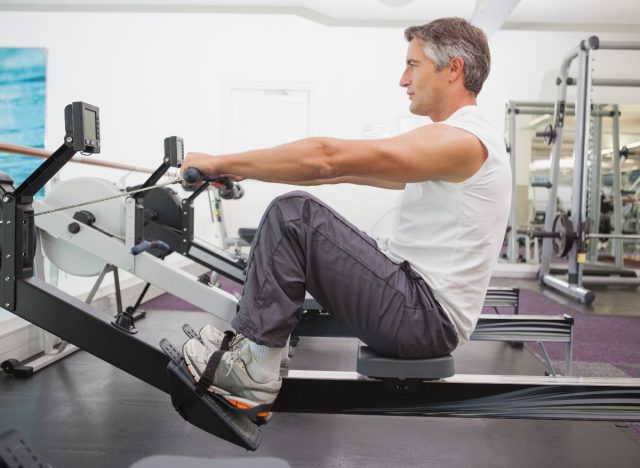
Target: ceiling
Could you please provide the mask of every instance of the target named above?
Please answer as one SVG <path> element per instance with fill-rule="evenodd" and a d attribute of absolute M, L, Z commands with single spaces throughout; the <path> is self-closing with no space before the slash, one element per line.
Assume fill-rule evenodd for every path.
<path fill-rule="evenodd" d="M 445 16 L 461 16 L 486 29 L 489 34 L 501 28 L 506 29 L 617 32 L 638 32 L 640 23 L 640 0 L 407 0 L 84 0 L 0 0 L 0 10 L 23 11 L 149 11 L 295 14 L 325 24 L 335 26 L 352 26 L 401 27 Z"/>

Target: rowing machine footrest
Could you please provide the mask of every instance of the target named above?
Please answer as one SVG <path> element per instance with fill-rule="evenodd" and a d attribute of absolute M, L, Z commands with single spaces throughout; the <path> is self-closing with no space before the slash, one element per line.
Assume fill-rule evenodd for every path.
<path fill-rule="evenodd" d="M 46 462 L 29 446 L 24 437 L 14 430 L 10 430 L 0 435 L 0 467 L 7 468 L 51 468 L 50 464 Z"/>
<path fill-rule="evenodd" d="M 245 416 L 231 409 L 216 401 L 215 397 L 208 395 L 199 395 L 196 391 L 195 383 L 187 370 L 179 352 L 165 340 L 161 340 L 161 347 L 171 358 L 167 370 L 171 397 L 173 405 L 183 418 L 195 426 L 209 433 L 248 450 L 255 451 L 259 446 L 262 439 L 262 430 Z"/>
<path fill-rule="evenodd" d="M 449 377 L 455 374 L 454 361 L 453 357 L 449 355 L 431 358 L 417 359 L 403 359 L 386 357 L 376 352 L 367 346 L 361 345 L 359 349 L 357 363 L 357 372 L 363 375 L 376 378 L 411 379 L 421 379 L 434 380 Z"/>

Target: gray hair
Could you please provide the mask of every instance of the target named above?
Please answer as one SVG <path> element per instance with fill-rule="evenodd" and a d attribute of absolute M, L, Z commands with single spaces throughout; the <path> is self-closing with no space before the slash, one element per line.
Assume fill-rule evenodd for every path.
<path fill-rule="evenodd" d="M 460 57 L 464 62 L 464 87 L 476 95 L 478 95 L 490 71 L 491 59 L 486 34 L 480 29 L 461 18 L 452 17 L 439 19 L 421 26 L 412 26 L 403 31 L 408 42 L 415 38 L 422 43 L 425 54 L 434 62 L 436 69 L 440 70 L 448 64 L 456 57 Z"/>

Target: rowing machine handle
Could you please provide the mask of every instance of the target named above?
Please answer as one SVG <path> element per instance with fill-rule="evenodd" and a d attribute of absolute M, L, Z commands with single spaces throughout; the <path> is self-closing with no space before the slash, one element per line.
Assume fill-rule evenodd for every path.
<path fill-rule="evenodd" d="M 208 182 L 215 182 L 223 184 L 225 187 L 219 190 L 220 197 L 227 200 L 236 199 L 240 199 L 244 195 L 244 191 L 240 185 L 233 182 L 226 177 L 211 179 L 205 176 L 201 171 L 194 167 L 190 167 L 185 170 L 183 176 L 184 182 L 189 185 L 195 184 L 201 181 Z"/>
<path fill-rule="evenodd" d="M 215 178 L 214 179 L 206 177 L 201 171 L 194 167 L 190 167 L 185 170 L 183 177 L 184 181 L 188 184 L 193 184 L 197 183 L 201 181 L 206 182 L 214 182 L 219 183 L 224 185 L 226 190 L 233 190 L 234 183 L 229 179 L 225 177 Z"/>

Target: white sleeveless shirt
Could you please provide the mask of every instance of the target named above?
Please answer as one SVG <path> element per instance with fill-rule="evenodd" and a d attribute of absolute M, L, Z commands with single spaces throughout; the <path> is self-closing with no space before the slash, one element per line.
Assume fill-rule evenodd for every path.
<path fill-rule="evenodd" d="M 424 278 L 456 329 L 461 345 L 467 342 L 479 318 L 493 268 L 497 262 L 504 238 L 511 204 L 511 171 L 504 141 L 476 106 L 466 106 L 459 109 L 445 121 L 439 123 L 462 129 L 475 135 L 487 149 L 488 156 L 481 168 L 472 176 L 463 182 L 455 183 L 440 181 L 430 181 L 406 184 L 399 211 L 396 225 L 387 245 L 387 255 L 395 260 L 407 260 Z"/>

